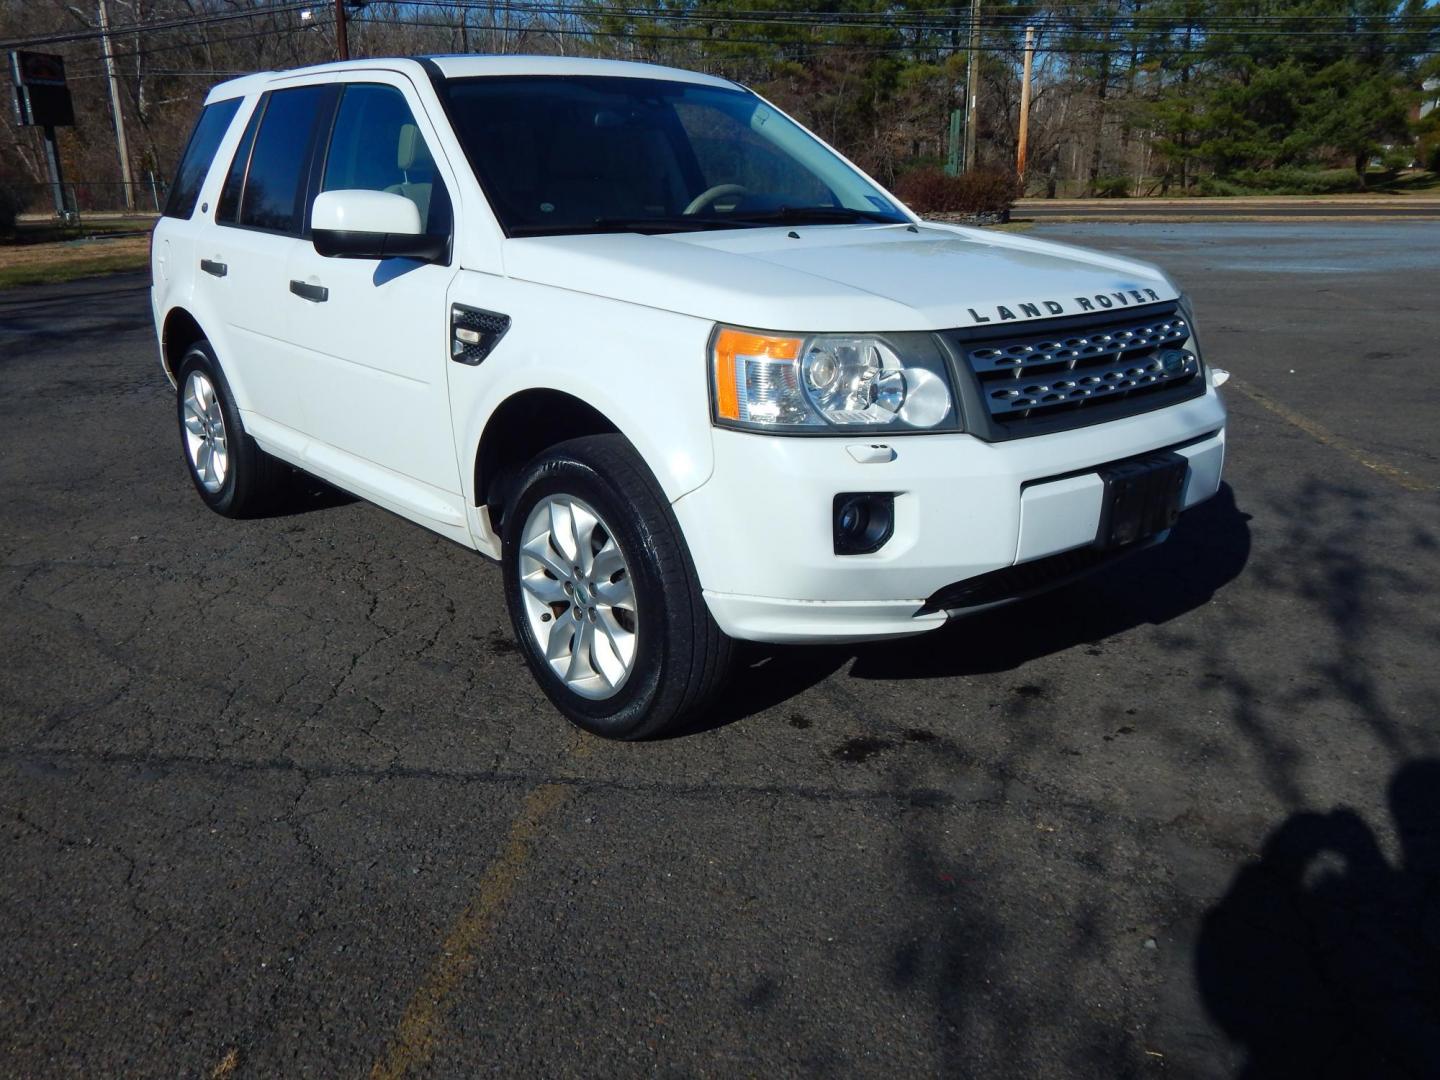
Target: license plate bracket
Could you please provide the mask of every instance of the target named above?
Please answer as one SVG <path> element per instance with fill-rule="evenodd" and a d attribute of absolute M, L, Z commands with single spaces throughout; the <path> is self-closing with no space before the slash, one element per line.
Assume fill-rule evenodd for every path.
<path fill-rule="evenodd" d="M 1104 483 L 1100 521 L 1094 546 L 1104 549 L 1120 548 L 1171 528 L 1179 517 L 1188 470 L 1188 460 L 1178 453 L 1164 452 L 1115 463 L 1096 470 Z"/>

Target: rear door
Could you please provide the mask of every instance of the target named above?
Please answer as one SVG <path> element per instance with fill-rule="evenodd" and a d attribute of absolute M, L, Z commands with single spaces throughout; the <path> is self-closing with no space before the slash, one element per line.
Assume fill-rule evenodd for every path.
<path fill-rule="evenodd" d="M 252 433 L 262 441 L 294 451 L 309 424 L 310 410 L 294 379 L 297 351 L 290 336 L 288 263 L 302 231 L 304 203 L 322 117 L 328 118 L 335 90 L 331 85 L 313 84 L 269 91 L 259 101 L 237 148 L 215 209 L 214 226 L 206 230 L 194 253 L 200 262 L 196 289 L 209 289 L 229 326 L 229 355 L 220 356 Z M 275 431 L 274 424 L 291 431 Z"/>
<path fill-rule="evenodd" d="M 208 205 L 196 215 L 201 191 L 211 170 L 213 161 L 242 104 L 242 97 L 237 96 L 211 102 L 204 107 L 188 142 L 162 215 L 155 228 L 152 246 L 152 296 L 157 316 L 163 316 L 173 302 L 184 304 L 199 272 L 194 253 L 197 236 L 205 231 Z"/>
<path fill-rule="evenodd" d="M 460 478 L 451 430 L 446 368 L 449 346 L 446 296 L 457 267 L 402 258 L 383 259 L 325 258 L 317 253 L 307 235 L 291 248 L 287 277 L 301 293 L 282 296 L 290 338 L 304 350 L 302 383 L 311 407 L 310 432 L 349 458 L 337 458 L 338 467 L 354 472 L 352 484 L 377 501 L 397 503 L 402 512 L 453 528 L 463 522 Z M 428 233 L 453 236 L 453 173 L 432 150 L 438 143 L 419 100 L 405 77 L 377 72 L 343 85 L 324 151 L 318 155 L 310 199 L 323 190 L 371 190 L 401 194 L 415 203 Z"/>

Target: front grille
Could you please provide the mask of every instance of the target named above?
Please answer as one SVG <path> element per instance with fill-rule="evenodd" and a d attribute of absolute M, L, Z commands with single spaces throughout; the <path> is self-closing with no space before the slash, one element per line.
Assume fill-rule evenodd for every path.
<path fill-rule="evenodd" d="M 955 342 L 962 359 L 962 375 L 972 377 L 992 433 L 997 439 L 1063 429 L 1169 403 L 1203 391 L 1199 358 L 1180 347 L 1192 334 L 1175 304 L 1155 305 L 1142 312 L 1041 322 L 1000 331 L 958 331 Z"/>

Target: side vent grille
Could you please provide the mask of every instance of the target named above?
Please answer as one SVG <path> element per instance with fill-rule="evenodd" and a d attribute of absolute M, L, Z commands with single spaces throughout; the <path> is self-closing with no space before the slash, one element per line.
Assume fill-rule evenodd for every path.
<path fill-rule="evenodd" d="M 451 310 L 452 333 L 451 342 L 452 360 L 471 366 L 477 366 L 488 357 L 509 329 L 511 320 L 509 316 L 491 311 L 454 304 Z"/>

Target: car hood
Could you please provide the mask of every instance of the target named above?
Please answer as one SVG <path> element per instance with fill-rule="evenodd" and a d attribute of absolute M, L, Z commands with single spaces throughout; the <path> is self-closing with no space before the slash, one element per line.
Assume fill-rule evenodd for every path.
<path fill-rule="evenodd" d="M 902 225 L 807 226 L 650 235 L 627 233 L 509 239 L 504 245 L 505 274 L 515 278 L 713 320 L 762 329 L 801 331 L 889 331 L 950 329 L 1125 308 L 1178 297 L 1178 290 L 1160 270 L 1148 264 L 1012 234 L 922 223 L 914 227 Z"/>

